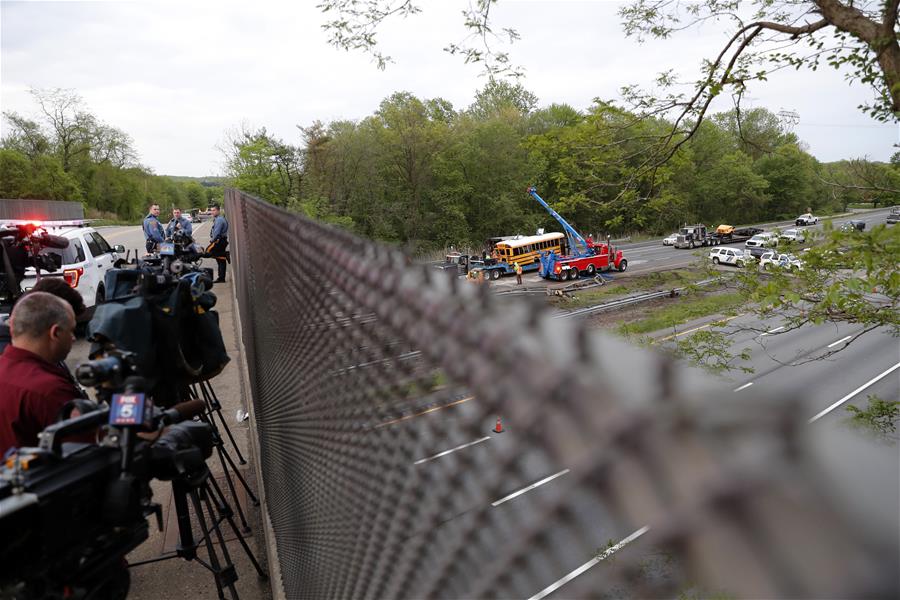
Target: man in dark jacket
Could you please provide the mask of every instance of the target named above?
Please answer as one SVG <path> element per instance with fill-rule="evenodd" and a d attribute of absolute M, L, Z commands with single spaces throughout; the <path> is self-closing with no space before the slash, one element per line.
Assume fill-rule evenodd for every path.
<path fill-rule="evenodd" d="M 173 218 L 170 220 L 165 229 L 166 237 L 171 237 L 176 230 L 182 230 L 190 236 L 192 236 L 192 225 L 191 220 L 181 215 L 183 214 L 179 208 L 173 208 Z"/>
<path fill-rule="evenodd" d="M 210 235 L 210 243 L 206 250 L 209 255 L 216 259 L 218 270 L 218 276 L 215 283 L 220 283 L 225 281 L 226 264 L 227 260 L 228 230 L 229 228 L 228 223 L 224 216 L 220 214 L 220 210 L 219 205 L 215 204 L 210 207 L 213 218 L 213 223 Z"/>

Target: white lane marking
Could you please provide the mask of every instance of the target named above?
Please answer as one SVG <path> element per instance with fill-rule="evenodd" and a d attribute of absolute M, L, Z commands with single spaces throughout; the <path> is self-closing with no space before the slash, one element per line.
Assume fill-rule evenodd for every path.
<path fill-rule="evenodd" d="M 415 461 L 414 464 L 415 465 L 421 464 L 435 459 L 465 448 L 485 441 L 491 439 L 489 435 L 479 439 L 456 447 L 439 453 L 432 456 Z"/>
<path fill-rule="evenodd" d="M 852 335 L 849 335 L 845 337 L 828 345 L 827 348 L 831 348 L 844 342 L 852 338 Z"/>
<path fill-rule="evenodd" d="M 783 326 L 781 326 L 774 329 L 768 331 L 762 334 L 761 335 L 760 337 L 772 334 L 782 330 L 786 328 Z"/>
<path fill-rule="evenodd" d="M 643 535 L 649 530 L 649 526 L 644 526 L 594 558 L 530 598 L 529 600 L 540 600 L 597 564 L 601 561 L 607 558 L 626 545 Z"/>
<path fill-rule="evenodd" d="M 555 474 L 547 477 L 539 481 L 534 483 L 527 487 L 517 491 L 503 498 L 492 503 L 491 505 L 495 507 L 519 496 L 548 482 L 569 472 L 569 469 L 565 469 Z"/>
<path fill-rule="evenodd" d="M 749 382 L 733 390 L 734 392 L 738 392 L 749 387 L 753 385 L 754 382 Z"/>
<path fill-rule="evenodd" d="M 900 368 L 900 362 L 899 362 L 888 369 L 870 380 L 853 391 L 839 400 L 810 419 L 807 423 L 812 423 L 824 416 L 857 394 L 899 368 Z"/>

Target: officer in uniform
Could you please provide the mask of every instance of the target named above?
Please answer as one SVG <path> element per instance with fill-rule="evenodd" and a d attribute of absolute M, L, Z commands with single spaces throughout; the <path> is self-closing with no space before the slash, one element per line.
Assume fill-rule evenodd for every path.
<path fill-rule="evenodd" d="M 164 241 L 165 233 L 162 225 L 159 220 L 160 206 L 155 203 L 150 205 L 148 214 L 143 221 L 143 232 L 145 236 L 146 250 L 149 254 L 156 250 L 158 244 Z"/>
<path fill-rule="evenodd" d="M 228 259 L 228 254 L 226 251 L 228 243 L 228 223 L 224 216 L 220 214 L 220 208 L 216 203 L 210 207 L 213 218 L 213 223 L 210 235 L 210 243 L 206 250 L 207 254 L 216 259 L 218 270 L 218 276 L 215 282 L 220 283 L 225 281 L 226 262 Z"/>
<path fill-rule="evenodd" d="M 176 230 L 182 230 L 190 236 L 192 236 L 192 225 L 191 220 L 181 215 L 183 214 L 179 208 L 173 208 L 173 217 L 166 227 L 166 237 L 172 237 L 172 236 Z"/>

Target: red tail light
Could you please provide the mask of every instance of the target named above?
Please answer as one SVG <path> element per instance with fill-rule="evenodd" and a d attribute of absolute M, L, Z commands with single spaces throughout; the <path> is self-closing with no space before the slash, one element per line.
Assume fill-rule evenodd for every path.
<path fill-rule="evenodd" d="M 83 277 L 84 269 L 80 267 L 73 269 L 66 269 L 63 274 L 66 282 L 69 286 L 73 288 L 77 288 L 79 282 L 82 275 Z"/>

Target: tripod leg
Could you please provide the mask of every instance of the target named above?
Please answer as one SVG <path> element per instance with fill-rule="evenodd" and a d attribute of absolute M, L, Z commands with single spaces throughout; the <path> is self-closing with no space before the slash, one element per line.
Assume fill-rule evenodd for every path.
<path fill-rule="evenodd" d="M 259 577 L 263 579 L 268 579 L 268 577 L 258 562 L 255 556 L 247 543 L 244 537 L 238 530 L 235 523 L 229 506 L 218 483 L 212 477 L 208 482 L 210 487 L 209 491 L 209 495 L 216 506 L 217 511 L 227 520 L 232 530 L 235 534 L 244 551 L 250 560 L 257 572 Z"/>
<path fill-rule="evenodd" d="M 211 569 L 219 598 L 225 600 L 224 588 L 228 588 L 231 592 L 232 598 L 237 599 L 238 595 L 234 587 L 234 581 L 236 581 L 236 573 L 227 553 L 219 526 L 215 522 L 216 516 L 209 507 L 209 516 L 214 524 L 213 528 L 216 532 L 226 560 L 226 567 L 222 567 L 212 541 L 201 501 L 200 494 L 206 498 L 205 486 L 199 493 L 196 489 L 190 491 L 190 495 L 193 507 L 202 531 L 205 544 L 209 557 Z"/>
<path fill-rule="evenodd" d="M 176 550 L 179 556 L 188 560 L 193 560 L 196 556 L 197 543 L 194 539 L 191 524 L 190 514 L 188 509 L 187 498 L 190 491 L 186 484 L 176 479 L 173 483 L 173 499 L 175 504 L 177 521 L 179 532 L 179 542 Z"/>
<path fill-rule="evenodd" d="M 236 490 L 224 457 L 225 455 L 225 450 L 218 444 L 217 449 L 219 456 L 220 463 L 222 464 L 223 470 L 227 484 L 232 495 L 235 500 L 236 509 L 243 527 L 243 532 L 249 532 L 250 528 L 248 524 L 242 508 L 239 501 L 237 499 Z M 235 469 L 235 473 L 239 475 L 239 474 Z M 218 484 L 216 483 L 216 488 L 218 488 Z"/>
<path fill-rule="evenodd" d="M 207 405 L 207 412 L 200 415 L 200 419 L 210 425 L 213 431 L 213 442 L 217 449 L 222 468 L 232 492 L 234 495 L 234 487 L 229 470 L 229 466 L 242 485 L 245 491 L 255 506 L 259 506 L 259 500 L 250 488 L 246 480 L 237 469 L 237 467 L 224 445 L 221 435 L 212 415 L 213 409 L 210 408 L 210 399 L 205 387 L 200 387 L 204 391 L 203 398 Z M 245 528 L 248 529 L 242 510 L 238 504 L 238 510 Z"/>
<path fill-rule="evenodd" d="M 210 413 L 217 414 L 236 453 L 240 464 L 245 466 L 246 462 L 237 445 L 233 435 L 227 422 L 221 412 L 221 404 L 218 399 L 213 388 L 209 382 L 200 382 L 200 388 Z M 210 416 L 210 420 L 213 421 L 214 417 Z"/>
<path fill-rule="evenodd" d="M 235 475 L 241 483 L 243 488 L 255 506 L 259 506 L 259 500 L 250 488 L 245 478 L 241 475 L 229 454 L 225 450 L 224 455 L 229 463 Z"/>

